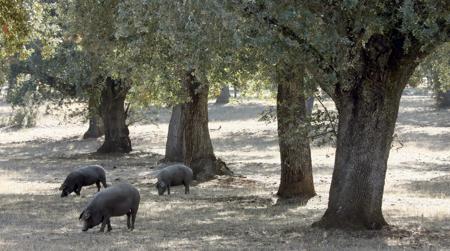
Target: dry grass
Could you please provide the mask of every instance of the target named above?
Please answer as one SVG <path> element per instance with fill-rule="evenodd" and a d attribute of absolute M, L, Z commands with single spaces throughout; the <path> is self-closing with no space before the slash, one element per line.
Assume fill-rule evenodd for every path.
<path fill-rule="evenodd" d="M 130 129 L 135 150 L 132 154 L 123 156 L 104 156 L 92 154 L 102 141 L 98 140 L 82 140 L 78 137 L 86 130 L 84 125 L 50 123 L 51 118 L 41 117 L 38 127 L 17 131 L 0 131 L 0 250 L 87 250 L 210 249 L 219 250 L 240 249 L 263 250 L 267 249 L 346 250 L 397 250 L 412 249 L 441 250 L 450 249 L 450 145 L 450 111 L 434 111 L 430 97 L 416 96 L 403 97 L 396 134 L 404 146 L 391 152 L 384 199 L 385 218 L 393 225 L 390 229 L 377 232 L 365 231 L 360 232 L 324 231 L 309 227 L 325 212 L 335 151 L 330 147 L 314 147 L 312 151 L 316 186 L 318 195 L 305 206 L 290 204 L 278 205 L 273 195 L 276 191 L 279 177 L 279 159 L 275 125 L 258 122 L 258 115 L 268 104 L 260 101 L 246 102 L 240 105 L 210 106 L 211 133 L 216 151 L 240 177 L 226 177 L 193 186 L 190 195 L 184 196 L 182 187 L 175 188 L 172 196 L 159 197 L 153 187 L 152 169 L 163 153 L 169 115 L 168 111 L 161 111 L 158 125 L 135 125 Z M 101 234 L 96 232 L 98 228 L 82 234 L 78 216 L 83 207 L 96 191 L 94 187 L 83 189 L 81 197 L 60 198 L 58 188 L 67 173 L 75 167 L 92 163 L 105 165 L 109 184 L 125 179 L 139 188 L 142 199 L 134 232 L 127 231 L 125 217 L 112 219 L 113 232 Z"/>

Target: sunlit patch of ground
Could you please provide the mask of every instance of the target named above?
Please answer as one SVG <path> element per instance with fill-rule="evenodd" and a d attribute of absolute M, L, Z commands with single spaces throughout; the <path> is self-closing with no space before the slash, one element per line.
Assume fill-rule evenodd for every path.
<path fill-rule="evenodd" d="M 103 140 L 80 140 L 86 126 L 78 122 L 57 124 L 54 117 L 41 116 L 38 127 L 19 131 L 0 130 L 0 250 L 84 250 L 213 249 L 242 249 L 261 250 L 265 249 L 348 250 L 361 250 L 450 249 L 450 111 L 435 111 L 430 96 L 405 96 L 402 100 L 396 133 L 397 137 L 390 155 L 383 206 L 385 217 L 393 227 L 380 231 L 362 231 L 346 233 L 341 231 L 326 231 L 310 228 L 311 224 L 322 216 L 326 208 L 334 158 L 332 146 L 312 147 L 315 185 L 318 195 L 305 206 L 294 204 L 278 204 L 275 195 L 279 180 L 279 155 L 275 123 L 269 124 L 258 121 L 259 114 L 272 103 L 253 100 L 222 106 L 210 105 L 210 130 L 216 153 L 238 176 L 225 177 L 199 184 L 195 183 L 189 195 L 184 195 L 182 187 L 174 187 L 172 196 L 157 196 L 154 186 L 153 169 L 163 154 L 170 112 L 162 109 L 157 124 L 137 124 L 130 127 L 134 150 L 132 154 L 109 156 L 93 154 Z M 140 190 L 142 199 L 134 232 L 126 231 L 126 217 L 112 218 L 113 231 L 109 233 L 97 233 L 97 228 L 82 234 L 78 220 L 79 213 L 96 191 L 95 186 L 83 189 L 81 197 L 60 198 L 58 187 L 72 169 L 87 164 L 104 164 L 109 184 L 127 180 Z M 0 106 L 0 111 L 7 113 L 8 109 Z"/>

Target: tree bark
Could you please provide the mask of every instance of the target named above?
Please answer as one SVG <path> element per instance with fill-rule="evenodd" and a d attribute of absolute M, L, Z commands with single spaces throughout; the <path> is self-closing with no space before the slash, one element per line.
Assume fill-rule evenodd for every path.
<path fill-rule="evenodd" d="M 214 154 L 209 132 L 208 123 L 208 94 L 209 88 L 208 84 L 199 82 L 194 75 L 192 71 L 188 71 L 183 81 L 183 85 L 189 96 L 190 100 L 186 103 L 184 105 L 183 113 L 185 121 L 184 136 L 184 163 L 192 168 L 194 174 L 194 178 L 201 181 L 212 179 L 216 175 L 228 175 L 232 174 L 224 162 L 217 158 Z"/>
<path fill-rule="evenodd" d="M 125 99 L 130 86 L 122 80 L 114 80 L 108 77 L 105 82 L 105 86 L 101 95 L 101 106 L 100 104 L 101 113 L 105 129 L 105 140 L 102 146 L 96 151 L 100 153 L 128 153 L 132 151 L 131 142 L 129 135 L 129 130 L 126 124 L 127 112 L 125 109 Z"/>
<path fill-rule="evenodd" d="M 184 130 L 185 126 L 184 111 L 184 104 L 179 104 L 173 107 L 169 127 L 166 145 L 165 153 L 165 157 L 162 162 L 184 162 Z"/>
<path fill-rule="evenodd" d="M 450 90 L 444 91 L 440 91 L 439 89 L 436 94 L 436 105 L 438 108 L 439 109 L 443 109 L 450 108 Z"/>
<path fill-rule="evenodd" d="M 335 98 L 339 118 L 336 155 L 328 206 L 323 218 L 314 225 L 326 228 L 379 229 L 387 224 L 382 213 L 382 202 L 388 159 L 400 102 L 401 94 L 408 80 L 417 64 L 415 58 L 402 56 L 402 43 L 388 41 L 380 35 L 371 38 L 361 56 L 362 66 L 350 88 L 336 90 Z"/>
<path fill-rule="evenodd" d="M 89 120 L 89 127 L 88 129 L 83 136 L 83 139 L 94 138 L 98 138 L 104 135 L 104 128 L 102 119 L 97 108 L 97 105 L 94 98 L 90 97 L 88 102 Z"/>
<path fill-rule="evenodd" d="M 314 105 L 314 96 L 311 96 L 307 98 L 305 103 L 306 107 L 306 111 L 307 115 L 311 116 Z"/>
<path fill-rule="evenodd" d="M 230 90 L 228 85 L 226 85 L 222 87 L 220 94 L 217 98 L 215 104 L 228 104 L 230 99 Z"/>
<path fill-rule="evenodd" d="M 306 124 L 306 111 L 302 69 L 295 67 L 289 67 L 285 65 L 280 65 L 277 74 L 278 85 L 277 100 L 277 110 L 278 132 L 281 162 L 281 179 L 279 188 L 277 194 L 280 198 L 294 198 L 299 199 L 305 203 L 312 197 L 316 195 L 313 182 L 310 144 L 308 136 L 308 128 Z"/>

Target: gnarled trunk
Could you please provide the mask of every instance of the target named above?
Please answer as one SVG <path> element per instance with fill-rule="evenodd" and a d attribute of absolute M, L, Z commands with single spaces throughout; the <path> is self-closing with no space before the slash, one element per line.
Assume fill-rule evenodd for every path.
<path fill-rule="evenodd" d="M 183 81 L 183 85 L 190 98 L 190 101 L 184 104 L 183 112 L 185 121 L 184 136 L 184 151 L 184 163 L 192 168 L 194 176 L 197 180 L 207 180 L 212 178 L 216 175 L 233 174 L 227 167 L 226 164 L 215 156 L 209 133 L 208 122 L 208 92 L 209 88 L 208 84 L 199 82 L 193 74 L 192 72 L 187 72 L 184 80 Z"/>
<path fill-rule="evenodd" d="M 83 139 L 94 138 L 98 138 L 104 135 L 104 128 L 102 119 L 97 108 L 97 105 L 94 98 L 90 97 L 88 102 L 89 120 L 89 127 L 88 129 L 83 136 Z"/>
<path fill-rule="evenodd" d="M 363 66 L 359 78 L 353 83 L 352 88 L 338 91 L 335 98 L 339 116 L 336 156 L 327 211 L 319 222 L 314 224 L 326 228 L 379 229 L 387 224 L 382 213 L 382 202 L 388 159 L 402 91 L 417 63 L 413 60 L 402 58 L 400 51 L 402 45 L 398 43 L 389 43 L 379 36 L 370 39 L 362 56 Z"/>
<path fill-rule="evenodd" d="M 184 104 L 179 104 L 173 107 L 171 116 L 167 138 L 165 153 L 165 157 L 161 162 L 184 162 L 184 131 L 185 127 L 184 110 Z"/>
<path fill-rule="evenodd" d="M 230 99 L 230 90 L 228 85 L 226 85 L 222 87 L 220 94 L 217 98 L 215 103 L 218 104 L 228 104 Z"/>
<path fill-rule="evenodd" d="M 106 80 L 104 89 L 102 91 L 100 108 L 105 130 L 105 140 L 102 146 L 96 151 L 100 153 L 128 153 L 132 150 L 131 143 L 129 136 L 129 130 L 126 124 L 127 112 L 125 109 L 125 99 L 130 86 L 122 80 L 114 80 L 109 77 Z"/>
<path fill-rule="evenodd" d="M 316 194 L 314 188 L 312 170 L 310 145 L 306 123 L 306 112 L 302 69 L 291 67 L 284 65 L 278 69 L 277 115 L 279 144 L 281 161 L 281 181 L 277 195 L 281 198 L 297 198 L 306 203 L 312 197 Z"/>

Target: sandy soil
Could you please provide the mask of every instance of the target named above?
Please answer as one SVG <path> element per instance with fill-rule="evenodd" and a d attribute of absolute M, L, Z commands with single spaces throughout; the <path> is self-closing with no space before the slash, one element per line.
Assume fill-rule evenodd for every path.
<path fill-rule="evenodd" d="M 262 250 L 270 249 L 343 250 L 402 250 L 407 249 L 450 250 L 450 111 L 435 111 L 432 105 L 432 99 L 427 96 L 403 96 L 396 132 L 397 136 L 389 162 L 383 207 L 385 216 L 392 228 L 377 232 L 367 231 L 358 232 L 326 231 L 310 228 L 311 224 L 319 219 L 326 209 L 335 150 L 329 146 L 312 148 L 315 182 L 318 195 L 305 206 L 294 204 L 277 204 L 275 194 L 279 180 L 279 156 L 275 125 L 258 121 L 259 114 L 273 103 L 255 100 L 249 100 L 224 106 L 210 105 L 211 134 L 216 153 L 241 177 L 224 177 L 192 187 L 190 195 L 184 195 L 182 186 L 175 188 L 171 196 L 157 196 L 151 172 L 163 153 L 170 112 L 166 110 L 158 112 L 158 123 L 133 125 L 130 129 L 134 151 L 128 155 L 105 156 L 92 154 L 103 140 L 80 140 L 88 125 L 74 121 L 61 124 L 58 117 L 41 116 L 37 127 L 15 131 L 0 129 L 0 250 L 88 250 L 209 249 L 220 250 L 239 249 Z M 109 184 L 125 179 L 139 188 L 142 199 L 134 232 L 126 231 L 126 217 L 112 218 L 113 231 L 109 233 L 97 233 L 98 227 L 83 234 L 78 217 L 83 207 L 96 191 L 94 187 L 83 189 L 81 197 L 60 198 L 58 187 L 68 173 L 76 167 L 89 164 L 104 164 Z M 10 110 L 3 102 L 0 106 L 0 116 L 6 116 Z"/>

